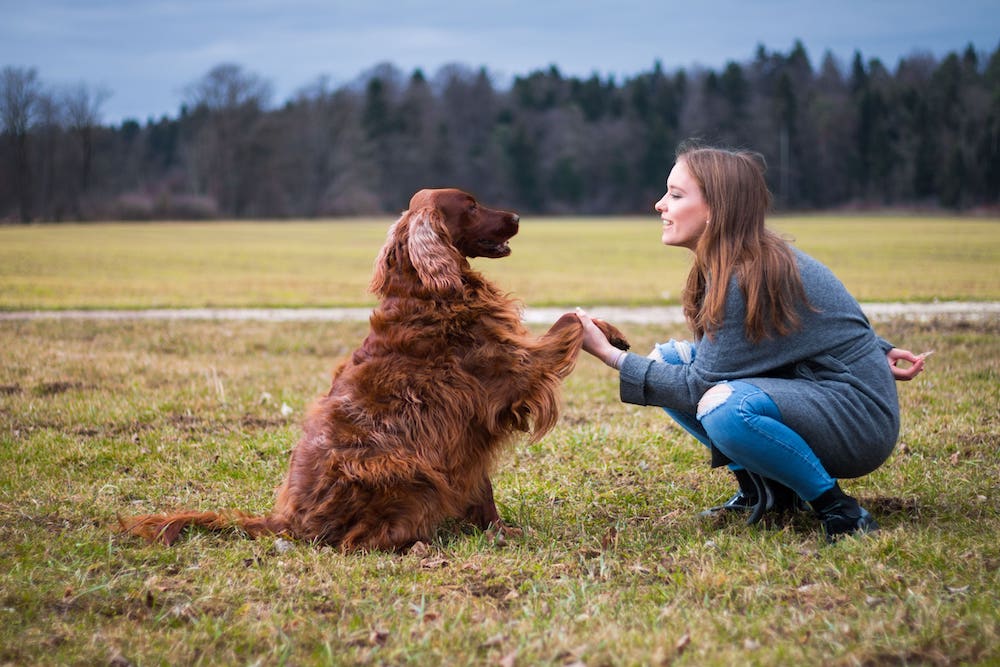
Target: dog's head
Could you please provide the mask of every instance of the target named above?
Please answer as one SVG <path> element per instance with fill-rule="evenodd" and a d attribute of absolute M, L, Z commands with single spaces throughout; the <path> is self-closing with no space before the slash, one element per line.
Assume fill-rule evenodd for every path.
<path fill-rule="evenodd" d="M 446 241 L 452 245 L 465 257 L 505 257 L 511 253 L 508 240 L 518 232 L 519 216 L 515 213 L 489 208 L 479 204 L 472 195 L 457 189 L 423 189 L 414 194 L 409 203 L 408 213 L 434 217 L 433 211 L 440 215 L 448 234 Z"/>
<path fill-rule="evenodd" d="M 384 294 L 393 271 L 405 273 L 412 268 L 423 287 L 434 292 L 444 292 L 461 289 L 461 272 L 468 265 L 464 258 L 481 257 L 499 258 L 511 254 L 508 240 L 518 232 L 519 216 L 515 213 L 490 208 L 480 205 L 472 195 L 457 189 L 425 189 L 414 194 L 409 203 L 409 207 L 389 230 L 388 237 L 376 261 L 371 291 Z"/>

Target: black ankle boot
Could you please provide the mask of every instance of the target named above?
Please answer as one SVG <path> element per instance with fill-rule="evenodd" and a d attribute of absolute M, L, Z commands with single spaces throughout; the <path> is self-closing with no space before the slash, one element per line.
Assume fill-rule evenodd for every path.
<path fill-rule="evenodd" d="M 770 509 L 775 512 L 782 513 L 787 513 L 807 511 L 809 509 L 806 504 L 794 490 L 772 479 L 763 478 L 765 484 L 772 498 L 772 505 Z"/>
<path fill-rule="evenodd" d="M 836 482 L 834 486 L 809 503 L 818 515 L 823 525 L 827 541 L 831 543 L 846 535 L 870 533 L 878 530 L 879 526 L 873 517 L 852 497 L 847 495 L 840 488 Z"/>
<path fill-rule="evenodd" d="M 748 473 L 751 480 L 757 487 L 758 503 L 751 511 L 749 516 L 746 520 L 747 525 L 753 525 L 762 520 L 765 514 L 782 515 L 801 511 L 804 507 L 802 500 L 794 490 L 775 480 L 753 473 Z"/>
<path fill-rule="evenodd" d="M 756 508 L 759 502 L 758 488 L 751 476 L 746 470 L 741 469 L 732 471 L 739 485 L 739 490 L 728 500 L 722 504 L 707 509 L 701 512 L 701 516 L 713 516 L 723 512 L 733 511 L 738 512 L 748 512 Z"/>

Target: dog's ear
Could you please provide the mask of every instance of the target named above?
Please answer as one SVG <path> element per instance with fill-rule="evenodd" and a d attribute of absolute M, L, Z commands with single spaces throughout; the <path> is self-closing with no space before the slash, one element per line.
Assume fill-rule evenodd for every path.
<path fill-rule="evenodd" d="M 391 270 L 398 260 L 399 251 L 402 239 L 398 238 L 401 229 L 405 229 L 408 212 L 404 211 L 402 215 L 388 230 L 386 240 L 376 258 L 372 278 L 369 285 L 369 291 L 382 295 L 386 288 Z"/>
<path fill-rule="evenodd" d="M 410 260 L 424 288 L 437 292 L 459 291 L 462 287 L 462 266 L 464 259 L 452 243 L 441 212 L 434 208 L 427 207 L 409 213 L 409 223 L 407 248 Z"/>

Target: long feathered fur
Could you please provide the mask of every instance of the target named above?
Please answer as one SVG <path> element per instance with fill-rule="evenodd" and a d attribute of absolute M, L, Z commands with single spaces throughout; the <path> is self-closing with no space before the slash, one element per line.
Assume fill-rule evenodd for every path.
<path fill-rule="evenodd" d="M 451 236 L 455 224 L 438 207 L 410 207 L 391 228 L 376 261 L 370 287 L 381 299 L 370 319 L 370 332 L 360 347 L 335 370 L 330 391 L 315 402 L 304 419 L 304 433 L 292 453 L 288 471 L 269 515 L 253 516 L 239 512 L 184 512 L 134 517 L 120 521 L 125 531 L 171 544 L 186 526 L 196 525 L 215 530 L 237 527 L 249 535 L 281 534 L 351 549 L 398 549 L 432 537 L 442 519 L 468 519 L 483 528 L 500 523 L 489 476 L 501 447 L 520 431 L 538 440 L 558 421 L 560 381 L 572 371 L 581 346 L 583 331 L 575 315 L 565 315 L 542 337 L 535 337 L 521 324 L 521 306 L 473 270 Z M 620 332 L 602 323 L 608 337 L 627 347 Z"/>

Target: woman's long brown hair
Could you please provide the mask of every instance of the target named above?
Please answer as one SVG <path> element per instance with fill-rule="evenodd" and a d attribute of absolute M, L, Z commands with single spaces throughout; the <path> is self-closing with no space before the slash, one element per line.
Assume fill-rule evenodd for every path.
<path fill-rule="evenodd" d="M 753 152 L 683 146 L 678 150 L 677 161 L 683 162 L 700 187 L 710 212 L 710 221 L 694 249 L 694 264 L 688 276 L 683 298 L 684 314 L 696 337 L 711 336 L 721 326 L 724 314 L 727 289 L 734 273 L 746 302 L 745 333 L 752 342 L 774 335 L 784 336 L 800 327 L 798 308 L 807 303 L 796 260 L 788 244 L 765 225 L 765 216 L 771 205 L 771 197 L 764 178 L 765 165 L 762 156 Z"/>

